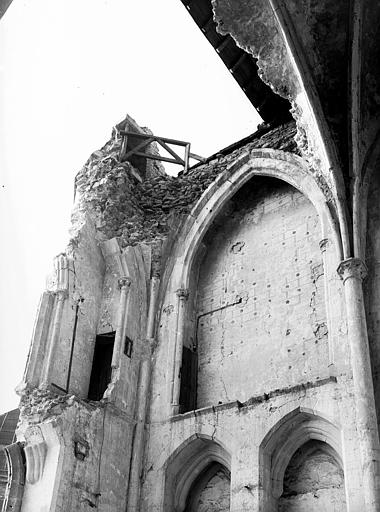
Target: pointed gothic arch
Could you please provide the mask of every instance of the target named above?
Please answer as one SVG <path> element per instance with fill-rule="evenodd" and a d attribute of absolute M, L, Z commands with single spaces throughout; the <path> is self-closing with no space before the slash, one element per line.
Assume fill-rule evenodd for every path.
<path fill-rule="evenodd" d="M 242 186 L 254 176 L 264 176 L 276 178 L 289 184 L 306 196 L 314 206 L 319 216 L 321 224 L 321 238 L 326 238 L 330 229 L 338 255 L 337 261 L 341 261 L 342 252 L 338 216 L 326 192 L 326 186 L 317 181 L 308 168 L 306 163 L 298 156 L 280 150 L 266 149 L 256 149 L 245 152 L 230 165 L 210 186 L 203 194 L 190 213 L 178 236 L 178 241 L 174 259 L 177 263 L 171 278 L 175 280 L 177 288 L 188 288 L 192 264 L 204 236 L 214 220 L 225 204 Z"/>
<path fill-rule="evenodd" d="M 206 190 L 191 211 L 178 234 L 174 251 L 162 281 L 161 304 L 165 301 L 174 305 L 173 324 L 170 328 L 171 335 L 169 340 L 167 361 L 169 361 L 167 388 L 169 415 L 174 415 L 180 413 L 180 395 L 183 342 L 186 318 L 188 290 L 191 286 L 193 271 L 202 249 L 202 241 L 216 218 L 231 197 L 253 177 L 267 177 L 277 179 L 290 185 L 299 191 L 312 203 L 319 217 L 322 240 L 332 238 L 337 266 L 342 256 L 342 246 L 337 213 L 327 191 L 328 187 L 318 182 L 308 168 L 306 163 L 298 156 L 278 150 L 266 149 L 257 149 L 243 152 Z"/>
<path fill-rule="evenodd" d="M 286 415 L 271 428 L 260 444 L 259 457 L 260 476 L 259 481 L 259 508 L 260 512 L 276 510 L 277 503 L 283 492 L 284 474 L 292 457 L 299 448 L 310 440 L 320 441 L 324 443 L 326 453 L 331 456 L 343 470 L 343 464 L 341 438 L 341 429 L 324 415 L 319 412 L 304 407 L 299 407 Z"/>

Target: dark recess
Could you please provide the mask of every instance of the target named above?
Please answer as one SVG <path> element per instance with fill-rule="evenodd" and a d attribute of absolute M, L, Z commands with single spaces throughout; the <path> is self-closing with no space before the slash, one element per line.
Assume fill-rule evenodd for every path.
<path fill-rule="evenodd" d="M 111 380 L 112 370 L 111 366 L 113 349 L 115 338 L 115 332 L 99 335 L 96 338 L 93 362 L 89 388 L 88 399 L 95 401 L 101 400 L 108 385 Z"/>

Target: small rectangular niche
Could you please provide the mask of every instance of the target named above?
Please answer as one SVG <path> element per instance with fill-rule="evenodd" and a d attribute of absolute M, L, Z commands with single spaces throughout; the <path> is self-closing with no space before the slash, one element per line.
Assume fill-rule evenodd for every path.
<path fill-rule="evenodd" d="M 125 338 L 124 350 L 124 354 L 129 358 L 133 357 L 132 356 L 133 345 L 133 341 L 127 336 Z"/>
<path fill-rule="evenodd" d="M 95 401 L 101 400 L 106 389 L 111 380 L 112 372 L 111 364 L 115 338 L 115 332 L 98 335 L 96 338 L 93 361 L 88 395 L 88 399 Z"/>

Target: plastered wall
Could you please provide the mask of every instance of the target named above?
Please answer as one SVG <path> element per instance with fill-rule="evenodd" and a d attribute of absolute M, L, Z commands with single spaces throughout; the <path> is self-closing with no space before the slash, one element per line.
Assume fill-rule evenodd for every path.
<path fill-rule="evenodd" d="M 255 178 L 242 187 L 213 225 L 205 239 L 206 251 L 200 266 L 195 324 L 198 349 L 198 378 L 197 407 L 201 407 L 237 400 L 243 401 L 256 394 L 310 380 L 318 379 L 328 364 L 328 337 L 324 296 L 324 273 L 319 243 L 321 236 L 318 216 L 313 206 L 304 195 L 289 185 L 271 178 Z"/>

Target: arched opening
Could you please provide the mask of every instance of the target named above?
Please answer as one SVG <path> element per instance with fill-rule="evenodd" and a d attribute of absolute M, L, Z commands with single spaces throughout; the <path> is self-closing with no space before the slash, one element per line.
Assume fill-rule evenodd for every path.
<path fill-rule="evenodd" d="M 183 443 L 172 455 L 166 463 L 165 482 L 165 493 L 164 510 L 172 510 L 176 512 L 227 512 L 230 508 L 230 456 L 226 449 L 219 443 L 205 436 L 196 435 Z"/>
<path fill-rule="evenodd" d="M 324 292 L 324 271 L 319 242 L 321 238 L 321 223 L 318 213 L 309 199 L 290 184 L 270 176 L 253 176 L 225 203 L 203 237 L 202 246 L 192 266 L 190 289 L 190 305 L 183 351 L 181 375 L 180 412 L 238 400 L 242 402 L 257 394 L 317 379 L 328 365 L 328 338 Z"/>
<path fill-rule="evenodd" d="M 282 496 L 278 499 L 278 512 L 319 512 L 323 511 L 346 512 L 346 501 L 344 485 L 344 475 L 336 452 L 326 442 L 315 440 L 309 440 L 294 453 L 285 471 Z"/>
<path fill-rule="evenodd" d="M 341 452 L 341 438 L 340 429 L 329 420 L 316 412 L 302 408 L 298 408 L 282 418 L 266 435 L 260 446 L 260 512 L 314 512 L 326 511 L 343 512 L 347 511 L 343 467 Z"/>

